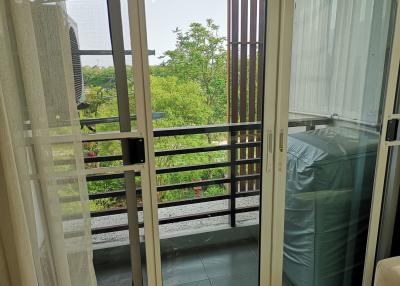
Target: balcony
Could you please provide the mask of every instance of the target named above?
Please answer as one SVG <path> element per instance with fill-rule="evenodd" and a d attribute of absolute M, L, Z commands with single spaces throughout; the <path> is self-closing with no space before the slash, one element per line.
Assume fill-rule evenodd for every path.
<path fill-rule="evenodd" d="M 154 134 L 155 140 L 167 137 L 192 136 L 210 134 L 222 134 L 224 140 L 205 146 L 193 146 L 182 148 L 155 151 L 156 158 L 171 156 L 188 156 L 198 153 L 220 152 L 225 159 L 206 163 L 165 167 L 159 165 L 156 171 L 157 176 L 190 171 L 216 169 L 224 170 L 222 176 L 205 180 L 190 181 L 184 180 L 171 184 L 157 186 L 157 192 L 161 194 L 170 192 L 179 193 L 192 193 L 192 197 L 174 200 L 160 199 L 158 205 L 162 255 L 167 257 L 163 268 L 165 279 L 175 285 L 196 281 L 208 280 L 213 278 L 204 262 L 221 252 L 221 256 L 228 255 L 231 261 L 239 257 L 254 255 L 252 270 L 257 269 L 259 197 L 260 177 L 259 171 L 261 161 L 259 136 L 261 129 L 261 122 L 252 122 L 248 123 L 235 123 L 218 125 L 155 129 Z M 94 260 L 99 276 L 99 285 L 107 285 L 114 279 L 130 281 L 128 234 L 127 210 L 124 206 L 91 211 L 94 248 Z M 292 115 L 289 123 L 290 131 L 305 131 L 332 124 L 332 118 Z M 89 193 L 89 198 L 92 202 L 103 199 L 116 199 L 123 205 L 125 190 L 110 189 L 100 193 Z M 103 162 L 122 162 L 122 155 L 85 157 L 86 164 L 99 164 Z M 110 180 L 123 179 L 124 173 L 86 176 L 88 183 Z M 181 258 L 198 266 L 197 276 L 188 275 L 187 270 L 180 272 L 176 264 L 182 263 Z M 140 198 L 142 189 L 137 187 L 140 234 L 142 243 L 144 240 L 142 206 Z M 80 124 L 92 126 L 98 124 L 114 122 L 116 119 L 105 118 L 92 120 L 82 120 Z M 209 186 L 220 186 L 227 191 L 214 195 L 206 193 Z M 189 253 L 175 258 L 176 251 Z M 174 269 L 174 275 L 168 278 L 168 269 Z M 204 253 L 200 260 L 194 253 Z M 239 150 L 245 150 L 243 159 Z M 238 266 L 244 262 L 241 257 Z M 257 275 L 252 275 L 252 279 L 256 279 Z"/>

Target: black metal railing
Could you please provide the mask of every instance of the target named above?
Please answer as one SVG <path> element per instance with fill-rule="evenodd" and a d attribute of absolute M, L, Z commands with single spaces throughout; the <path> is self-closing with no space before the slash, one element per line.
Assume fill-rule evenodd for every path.
<path fill-rule="evenodd" d="M 175 184 L 157 186 L 157 192 L 176 190 L 215 185 L 229 185 L 231 190 L 226 194 L 158 203 L 159 208 L 173 207 L 214 201 L 229 200 L 229 207 L 223 210 L 202 212 L 193 214 L 171 217 L 160 219 L 159 224 L 165 224 L 221 216 L 229 216 L 232 228 L 236 225 L 236 214 L 247 212 L 257 211 L 260 206 L 256 205 L 241 207 L 236 207 L 236 198 L 260 195 L 260 190 L 253 188 L 238 192 L 237 183 L 260 180 L 260 173 L 254 173 L 242 175 L 237 175 L 237 166 L 253 164 L 261 164 L 261 158 L 254 158 L 237 159 L 237 151 L 242 148 L 261 148 L 260 136 L 254 136 L 255 132 L 261 133 L 261 123 L 255 122 L 253 123 L 240 123 L 205 126 L 199 126 L 172 128 L 154 129 L 154 138 L 187 135 L 223 133 L 228 134 L 227 144 L 211 146 L 186 148 L 170 150 L 159 150 L 155 152 L 155 157 L 209 152 L 216 151 L 229 151 L 228 161 L 172 167 L 156 168 L 156 174 L 165 174 L 188 171 L 201 170 L 224 167 L 230 170 L 224 177 L 198 181 L 182 182 Z M 313 117 L 304 119 L 289 120 L 289 127 L 303 127 L 307 130 L 312 130 L 319 125 L 331 125 L 331 118 Z M 113 198 L 125 198 L 125 190 L 112 190 L 101 193 L 89 194 L 89 200 Z M 99 234 L 125 230 L 129 229 L 127 223 L 96 228 L 92 228 L 92 234 Z M 92 217 L 97 217 L 126 213 L 126 208 L 122 207 L 90 212 Z M 87 182 L 114 179 L 121 179 L 125 176 L 122 172 L 117 174 L 87 175 Z M 111 155 L 85 158 L 85 163 L 92 163 L 122 160 L 122 155 Z M 250 131 L 251 142 L 237 142 L 236 138 L 243 135 L 243 131 Z M 81 124 L 97 124 L 98 119 L 92 121 L 85 119 Z M 140 194 L 142 189 L 138 188 L 136 193 Z M 142 211 L 142 206 L 138 205 L 138 210 Z M 139 222 L 139 226 L 143 228 L 143 222 Z"/>

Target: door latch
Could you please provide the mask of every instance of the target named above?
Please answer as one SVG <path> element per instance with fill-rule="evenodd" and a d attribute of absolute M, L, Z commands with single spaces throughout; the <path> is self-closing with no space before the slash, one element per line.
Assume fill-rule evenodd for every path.
<path fill-rule="evenodd" d="M 129 164 L 140 164 L 145 162 L 145 153 L 144 138 L 130 138 L 128 139 L 129 153 Z"/>
<path fill-rule="evenodd" d="M 392 120 L 388 120 L 387 126 L 386 141 L 390 142 L 398 140 L 397 139 L 397 135 L 399 123 L 399 119 L 390 119 Z"/>

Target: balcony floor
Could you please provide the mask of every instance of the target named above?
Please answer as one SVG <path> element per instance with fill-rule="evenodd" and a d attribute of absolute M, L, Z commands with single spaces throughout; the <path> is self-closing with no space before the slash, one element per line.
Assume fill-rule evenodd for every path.
<path fill-rule="evenodd" d="M 235 285 L 257 286 L 258 282 L 258 246 L 256 240 L 250 239 L 238 241 L 234 243 L 226 243 L 204 248 L 197 248 L 184 252 L 164 254 L 162 260 L 162 267 L 164 282 L 164 286 L 237 286 Z M 131 286 L 131 276 L 130 269 L 128 264 L 115 264 L 104 266 L 96 266 L 96 273 L 99 286 Z"/>

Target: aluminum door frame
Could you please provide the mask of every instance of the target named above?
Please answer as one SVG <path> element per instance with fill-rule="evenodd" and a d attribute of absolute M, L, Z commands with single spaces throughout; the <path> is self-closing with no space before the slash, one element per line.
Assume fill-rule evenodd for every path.
<path fill-rule="evenodd" d="M 279 146 L 279 140 L 283 138 L 277 135 L 277 121 L 288 119 L 281 116 L 277 119 L 277 98 L 289 92 L 289 82 L 283 78 L 279 79 L 278 74 L 290 75 L 291 35 L 293 12 L 288 18 L 287 12 L 293 10 L 293 0 L 267 0 L 266 43 L 265 55 L 268 60 L 265 69 L 265 77 L 263 125 L 262 178 L 262 188 L 260 218 L 260 270 L 259 285 L 265 286 L 274 285 L 283 278 L 273 275 L 277 264 L 274 259 L 278 254 L 279 245 L 283 245 L 283 230 L 281 234 L 278 225 L 273 225 L 273 216 L 279 215 L 280 208 L 274 207 L 283 199 L 272 190 L 280 185 L 282 180 L 276 181 L 275 168 L 281 166 L 284 158 L 280 156 L 280 164 L 275 161 L 277 150 L 282 154 L 282 150 Z M 143 201 L 146 248 L 146 256 L 148 285 L 157 286 L 162 286 L 160 244 L 158 218 L 157 196 L 155 176 L 155 166 L 153 136 L 150 83 L 145 8 L 144 0 L 128 0 L 128 5 L 132 50 L 136 52 L 132 55 L 137 107 L 142 106 L 137 111 L 138 132 L 144 134 L 147 160 L 142 171 L 142 190 L 148 190 L 143 193 Z"/>
<path fill-rule="evenodd" d="M 281 86 L 282 91 L 277 98 L 277 115 L 276 129 L 279 134 L 275 141 L 275 156 L 279 156 L 275 161 L 274 191 L 273 216 L 273 226 L 272 239 L 273 245 L 271 259 L 272 277 L 273 285 L 282 285 L 283 265 L 282 261 L 283 255 L 284 212 L 285 202 L 285 186 L 286 172 L 284 166 L 286 166 L 286 155 L 281 153 L 281 149 L 286 150 L 288 129 L 287 121 L 288 117 L 288 104 L 289 94 L 288 89 L 290 82 L 290 64 L 291 50 L 287 45 L 291 45 L 290 39 L 292 35 L 291 26 L 293 22 L 293 3 L 287 3 L 283 5 L 280 36 L 281 40 L 281 44 L 279 48 L 280 54 L 284 56 L 283 61 L 278 71 L 278 82 Z M 390 54 L 390 59 L 387 88 L 385 92 L 384 109 L 382 120 L 382 128 L 378 150 L 372 201 L 371 206 L 369 226 L 363 277 L 363 286 L 372 286 L 375 267 L 375 259 L 381 212 L 384 189 L 389 148 L 393 146 L 400 146 L 400 140 L 389 142 L 386 141 L 387 124 L 390 119 L 400 119 L 400 114 L 394 114 L 395 102 L 400 61 L 400 5 L 397 1 L 396 5 L 393 39 Z"/>
<path fill-rule="evenodd" d="M 158 213 L 156 181 L 154 146 L 152 119 L 152 113 L 149 70 L 147 37 L 144 0 L 128 0 L 128 9 L 132 55 L 132 63 L 137 109 L 137 129 L 144 136 L 145 154 L 146 159 L 141 174 L 142 193 L 143 205 L 143 214 L 145 241 L 147 284 L 153 286 L 162 286 L 160 246 L 159 242 Z"/>
<path fill-rule="evenodd" d="M 390 60 L 387 87 L 385 93 L 384 108 L 382 120 L 382 126 L 376 165 L 375 177 L 369 224 L 365 263 L 364 266 L 363 285 L 366 286 L 372 285 L 375 270 L 376 258 L 376 252 L 381 215 L 382 205 L 385 186 L 385 181 L 387 170 L 390 146 L 400 146 L 400 140 L 387 142 L 386 137 L 388 121 L 392 119 L 400 119 L 400 114 L 394 114 L 395 107 L 398 79 L 400 60 L 400 6 L 397 1 L 396 6 L 393 37 L 390 53 Z"/>
<path fill-rule="evenodd" d="M 284 212 L 285 192 L 279 191 L 285 188 L 285 174 L 286 150 L 287 140 L 283 135 L 284 130 L 280 126 L 288 127 L 288 103 L 290 87 L 291 60 L 294 0 L 268 0 L 267 4 L 266 39 L 266 56 L 263 125 L 262 176 L 262 188 L 260 218 L 260 286 L 269 286 L 282 285 L 283 259 L 283 232 Z"/>

